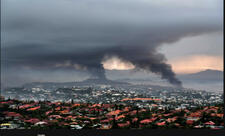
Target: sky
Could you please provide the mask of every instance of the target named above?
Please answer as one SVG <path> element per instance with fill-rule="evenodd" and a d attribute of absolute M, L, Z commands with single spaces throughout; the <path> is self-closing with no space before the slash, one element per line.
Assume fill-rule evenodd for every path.
<path fill-rule="evenodd" d="M 166 56 L 168 60 L 168 63 L 172 64 L 172 67 L 175 72 L 179 74 L 185 74 L 194 73 L 210 69 L 223 71 L 223 65 L 224 67 L 223 60 L 223 34 L 221 30 L 220 32 L 218 32 L 208 33 L 192 37 L 188 37 L 184 38 L 177 42 L 169 45 L 169 46 L 166 45 L 162 47 L 161 52 L 163 52 Z"/>
<path fill-rule="evenodd" d="M 177 85 L 181 85 L 180 81 L 176 78 L 176 74 L 184 74 L 197 72 L 208 69 L 223 70 L 223 0 L 154 0 L 67 0 L 2 0 L 1 25 L 1 71 L 2 69 L 1 82 L 4 84 L 19 84 L 34 81 L 67 81 L 82 80 L 86 78 L 107 78 L 104 71 L 114 69 L 123 70 L 135 69 L 137 72 L 143 70 L 158 75 L 172 84 Z"/>

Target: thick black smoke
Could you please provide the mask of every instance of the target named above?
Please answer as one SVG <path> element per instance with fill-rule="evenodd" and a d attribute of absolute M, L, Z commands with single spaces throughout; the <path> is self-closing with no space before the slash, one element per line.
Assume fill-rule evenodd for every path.
<path fill-rule="evenodd" d="M 117 56 L 124 60 L 131 62 L 135 66 L 137 70 L 139 69 L 143 69 L 147 71 L 155 73 L 161 75 L 162 79 L 164 79 L 168 80 L 168 82 L 179 87 L 183 86 L 182 85 L 181 81 L 180 81 L 175 77 L 175 73 L 172 70 L 170 65 L 165 62 L 166 60 L 163 54 L 157 53 L 157 51 L 153 48 L 150 50 L 144 47 L 137 46 L 137 47 L 124 48 L 120 47 L 116 48 L 112 54 Z"/>
<path fill-rule="evenodd" d="M 210 29 L 202 30 L 200 26 L 194 30 L 189 31 L 185 29 L 183 30 L 179 28 L 180 31 L 176 31 L 176 33 L 171 32 L 170 33 L 171 29 L 167 30 L 154 31 L 154 33 L 146 33 L 117 44 L 109 46 L 105 46 L 93 48 L 85 48 L 83 49 L 78 46 L 71 46 L 67 49 L 68 46 L 53 46 L 38 44 L 40 45 L 35 45 L 25 44 L 18 46 L 10 46 L 4 49 L 3 56 L 13 56 L 13 58 L 8 57 L 8 66 L 13 67 L 13 66 L 20 67 L 28 67 L 32 69 L 65 69 L 74 69 L 89 72 L 92 78 L 106 79 L 105 75 L 105 71 L 103 67 L 102 62 L 105 56 L 116 56 L 135 65 L 136 69 L 139 70 L 141 69 L 161 75 L 161 78 L 168 80 L 168 82 L 176 86 L 181 87 L 182 83 L 176 78 L 175 74 L 172 70 L 170 65 L 166 63 L 166 59 L 164 55 L 158 52 L 157 49 L 164 43 L 168 43 L 178 41 L 181 37 L 198 34 L 203 32 L 210 31 Z"/>
<path fill-rule="evenodd" d="M 116 56 L 135 65 L 137 70 L 141 69 L 161 75 L 162 78 L 168 80 L 172 85 L 181 86 L 181 82 L 176 77 L 169 64 L 166 63 L 166 59 L 164 55 L 158 52 L 158 48 L 165 43 L 170 43 L 175 42 L 184 37 L 210 32 L 221 31 L 222 25 L 222 14 L 220 14 L 221 9 L 217 9 L 218 3 L 211 4 L 204 1 L 200 1 L 192 5 L 198 5 L 197 7 L 193 6 L 187 7 L 183 2 L 175 1 L 171 1 L 174 3 L 160 2 L 162 7 L 153 1 L 137 1 L 133 0 L 129 1 L 106 0 L 97 0 L 94 2 L 91 0 L 73 1 L 63 0 L 40 0 L 36 1 L 22 0 L 18 1 L 13 0 L 9 1 L 4 1 L 2 21 L 2 40 L 1 61 L 4 70 L 11 69 L 15 75 L 22 69 L 28 69 L 40 71 L 53 70 L 59 69 L 64 71 L 69 70 L 75 70 L 88 72 L 94 78 L 106 79 L 102 62 L 106 56 Z M 193 3 L 197 1 L 192 0 Z"/>

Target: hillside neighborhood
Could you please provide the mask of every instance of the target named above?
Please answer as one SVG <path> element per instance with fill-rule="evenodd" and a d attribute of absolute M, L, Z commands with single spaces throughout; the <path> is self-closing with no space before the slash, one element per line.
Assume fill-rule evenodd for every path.
<path fill-rule="evenodd" d="M 224 104 L 219 104 L 212 106 L 201 106 L 193 108 L 171 109 L 162 109 L 157 106 L 160 104 L 157 99 L 154 104 L 151 104 L 151 108 L 147 108 L 145 107 L 141 108 L 132 104 L 128 105 L 124 104 L 104 104 L 84 103 L 64 102 L 36 101 L 24 101 L 13 99 L 6 99 L 3 97 L 1 97 L 0 108 L 1 109 L 0 116 L 1 123 L 0 126 L 1 129 L 46 129 L 57 128 L 80 129 L 124 129 L 128 128 L 131 129 L 154 128 L 199 128 L 220 129 L 224 128 Z M 146 98 L 141 98 L 131 99 L 127 98 L 120 101 L 133 100 L 139 101 L 146 100 Z"/>

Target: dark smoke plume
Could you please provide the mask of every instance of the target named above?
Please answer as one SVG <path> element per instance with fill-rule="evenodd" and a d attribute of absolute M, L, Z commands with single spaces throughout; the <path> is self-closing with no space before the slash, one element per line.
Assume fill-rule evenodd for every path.
<path fill-rule="evenodd" d="M 155 73 L 162 76 L 160 77 L 163 79 L 165 79 L 170 83 L 178 87 L 182 87 L 182 83 L 175 77 L 175 73 L 172 70 L 170 65 L 168 64 L 166 64 L 166 59 L 164 55 L 160 53 L 158 53 L 156 49 L 160 44 L 153 43 L 149 45 L 142 45 L 140 42 L 139 44 L 130 46 L 119 46 L 109 50 L 108 52 L 113 56 L 115 56 L 119 57 L 123 60 L 130 62 L 134 65 L 135 65 L 136 69 L 137 70 L 141 69 L 145 70 L 149 72 Z"/>
<path fill-rule="evenodd" d="M 92 78 L 97 78 L 106 80 L 105 71 L 103 67 L 102 62 L 105 56 L 116 56 L 135 65 L 137 71 L 141 69 L 155 73 L 161 76 L 162 79 L 166 79 L 170 83 L 176 86 L 181 87 L 182 83 L 177 79 L 169 64 L 166 64 L 166 60 L 165 56 L 156 50 L 164 43 L 176 42 L 180 38 L 188 35 L 199 34 L 197 33 L 185 32 L 181 32 L 171 33 L 161 33 L 161 35 L 157 35 L 157 33 L 141 36 L 130 39 L 123 43 L 118 43 L 118 45 L 98 47 L 89 49 L 84 47 L 84 49 L 74 46 L 66 50 L 66 52 L 60 52 L 58 53 L 53 50 L 65 50 L 64 46 L 52 46 L 41 44 L 37 45 L 33 44 L 31 47 L 29 44 L 23 44 L 19 46 L 10 46 L 4 49 L 3 56 L 15 56 L 19 61 L 12 59 L 8 58 L 8 63 L 7 65 L 11 67 L 16 65 L 16 67 L 20 66 L 25 67 L 29 67 L 33 69 L 65 69 L 75 69 L 83 71 L 89 72 Z"/>
<path fill-rule="evenodd" d="M 90 73 L 92 78 L 97 78 L 106 80 L 105 73 L 102 63 L 102 61 L 106 55 L 111 56 L 117 56 L 124 60 L 128 61 L 135 65 L 136 69 L 143 69 L 161 75 L 162 78 L 168 80 L 172 84 L 177 86 L 181 86 L 181 82 L 176 78 L 174 73 L 171 69 L 170 65 L 166 64 L 165 61 L 166 60 L 163 54 L 157 53 L 155 48 L 158 46 L 138 46 L 124 45 L 107 48 L 102 48 L 92 52 L 72 53 L 68 53 L 57 55 L 56 54 L 52 55 L 46 55 L 50 52 L 45 50 L 40 45 L 36 50 L 34 46 L 30 48 L 30 46 L 23 45 L 23 48 L 14 48 L 12 49 L 8 48 L 7 54 L 12 54 L 20 56 L 21 55 L 30 56 L 26 59 L 14 62 L 17 63 L 17 66 L 21 65 L 22 66 L 26 66 L 37 69 L 75 69 L 88 72 Z M 33 49 L 37 51 L 43 52 L 40 54 L 35 54 L 29 55 L 28 52 L 32 52 Z M 24 51 L 25 47 L 27 52 Z"/>
<path fill-rule="evenodd" d="M 136 70 L 144 70 L 155 73 L 159 75 L 170 83 L 177 86 L 182 86 L 180 81 L 176 77 L 169 64 L 166 63 L 166 59 L 164 55 L 158 52 L 158 48 L 164 44 L 172 43 L 177 41 L 182 38 L 195 35 L 211 32 L 223 31 L 222 11 L 223 0 L 214 3 L 210 2 L 201 1 L 188 8 L 184 2 L 174 1 L 170 3 L 166 2 L 159 2 L 163 6 L 159 6 L 155 1 L 143 1 L 133 0 L 129 1 L 111 0 L 97 0 L 94 2 L 91 0 L 73 1 L 69 0 L 40 0 L 28 2 L 30 0 L 10 1 L 3 1 L 3 14 L 1 22 L 2 30 L 2 40 L 1 57 L 2 69 L 6 70 L 5 75 L 10 77 L 8 81 L 19 79 L 9 75 L 16 75 L 21 71 L 29 70 L 38 72 L 55 71 L 60 70 L 65 72 L 74 71 L 84 71 L 90 73 L 92 78 L 97 78 L 106 79 L 105 72 L 102 63 L 106 56 L 116 56 L 135 65 Z M 188 3 L 196 2 L 196 0 L 188 0 Z"/>

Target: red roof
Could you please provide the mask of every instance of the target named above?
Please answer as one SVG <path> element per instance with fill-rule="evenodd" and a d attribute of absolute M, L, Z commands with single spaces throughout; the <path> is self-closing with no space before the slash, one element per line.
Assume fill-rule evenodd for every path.
<path fill-rule="evenodd" d="M 175 123 L 175 126 L 179 127 L 181 125 L 179 123 Z"/>
<path fill-rule="evenodd" d="M 147 124 L 152 122 L 156 120 L 158 118 L 153 118 L 149 119 L 145 119 L 140 121 L 141 124 Z"/>
<path fill-rule="evenodd" d="M 64 119 L 69 120 L 74 117 L 70 115 L 70 116 L 65 117 Z"/>
<path fill-rule="evenodd" d="M 51 115 L 48 117 L 53 118 L 57 118 L 55 119 L 63 118 L 59 115 Z"/>
<path fill-rule="evenodd" d="M 108 115 L 117 115 L 122 111 L 120 110 L 115 110 L 117 111 L 112 111 L 107 114 Z"/>
<path fill-rule="evenodd" d="M 117 125 L 120 127 L 126 127 L 130 125 L 130 122 L 128 121 L 125 123 L 118 123 Z"/>
<path fill-rule="evenodd" d="M 134 122 L 138 121 L 138 118 L 134 118 L 133 117 L 132 122 Z"/>
<path fill-rule="evenodd" d="M 101 128 L 99 128 L 99 129 L 111 129 L 112 128 L 112 125 L 109 125 L 109 124 L 106 125 L 106 124 L 102 124 Z M 98 129 L 98 128 L 97 128 Z"/>
<path fill-rule="evenodd" d="M 67 110 L 64 110 L 59 112 L 62 114 L 67 114 L 71 111 Z"/>
<path fill-rule="evenodd" d="M 178 118 L 174 117 L 172 118 L 168 118 L 166 121 L 170 123 L 171 122 L 173 122 Z"/>
<path fill-rule="evenodd" d="M 169 114 L 164 114 L 162 115 L 166 117 L 171 115 L 171 113 L 167 113 Z"/>
<path fill-rule="evenodd" d="M 56 110 L 57 111 L 58 111 L 62 108 L 58 107 L 54 109 Z"/>
<path fill-rule="evenodd" d="M 211 121 L 207 122 L 206 121 L 205 125 L 215 125 L 215 123 Z"/>
<path fill-rule="evenodd" d="M 128 113 L 131 115 L 135 115 L 137 112 L 137 110 L 134 110 Z"/>
<path fill-rule="evenodd" d="M 92 104 L 94 105 L 90 106 L 91 107 L 101 107 L 101 104 Z"/>
<path fill-rule="evenodd" d="M 3 101 L 5 102 L 0 102 L 0 104 L 12 104 L 14 102 L 12 101 Z"/>
<path fill-rule="evenodd" d="M 129 107 L 125 107 L 123 110 L 123 111 L 128 112 L 130 108 Z"/>
<path fill-rule="evenodd" d="M 49 114 L 52 113 L 52 111 L 48 111 L 44 114 L 47 115 Z"/>
<path fill-rule="evenodd" d="M 102 104 L 103 109 L 104 108 L 108 108 L 113 107 L 113 105 L 107 104 Z"/>
<path fill-rule="evenodd" d="M 5 116 L 12 117 L 22 117 L 21 114 L 14 112 L 5 112 L 3 113 L 7 115 Z"/>
<path fill-rule="evenodd" d="M 201 116 L 201 112 L 193 112 L 195 113 L 191 113 L 188 117 L 200 117 Z"/>
<path fill-rule="evenodd" d="M 97 119 L 98 118 L 91 117 L 88 119 L 93 120 Z"/>
<path fill-rule="evenodd" d="M 144 109 L 142 109 L 138 112 L 146 112 L 148 110 Z"/>
<path fill-rule="evenodd" d="M 163 126 L 167 123 L 165 121 L 163 122 L 156 123 L 156 125 L 161 126 Z"/>
<path fill-rule="evenodd" d="M 119 115 L 121 116 L 115 117 L 115 120 L 118 120 L 122 118 L 126 118 L 125 117 L 124 115 Z"/>
<path fill-rule="evenodd" d="M 33 111 L 41 108 L 39 107 L 41 106 L 37 106 L 37 107 L 27 109 L 27 111 Z"/>
<path fill-rule="evenodd" d="M 90 111 L 103 111 L 103 109 L 92 108 L 90 109 L 88 110 Z"/>
<path fill-rule="evenodd" d="M 34 124 L 40 121 L 40 120 L 36 118 L 31 118 L 33 119 L 25 120 L 23 121 L 26 122 Z"/>
<path fill-rule="evenodd" d="M 216 114 L 217 117 L 223 118 L 224 116 L 224 114 Z"/>
<path fill-rule="evenodd" d="M 34 104 L 26 104 L 18 107 L 20 108 L 18 109 L 23 109 L 28 108 L 34 106 Z"/>
<path fill-rule="evenodd" d="M 188 120 L 187 119 L 186 124 L 191 125 L 194 123 L 194 120 Z"/>
<path fill-rule="evenodd" d="M 113 120 L 113 118 L 107 118 L 109 119 L 102 120 L 99 122 L 106 123 L 107 123 Z"/>
<path fill-rule="evenodd" d="M 79 107 L 81 105 L 79 104 L 73 104 L 72 107 Z"/>
<path fill-rule="evenodd" d="M 147 124 L 152 122 L 152 120 L 150 119 L 143 119 L 145 120 L 141 120 L 140 123 L 143 124 Z"/>
<path fill-rule="evenodd" d="M 151 106 L 155 107 L 159 106 L 157 104 L 152 104 Z"/>

